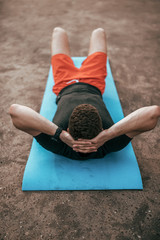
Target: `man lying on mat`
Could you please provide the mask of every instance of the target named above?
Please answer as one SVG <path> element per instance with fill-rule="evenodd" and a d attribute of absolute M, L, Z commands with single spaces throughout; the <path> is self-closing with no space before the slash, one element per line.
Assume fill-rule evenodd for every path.
<path fill-rule="evenodd" d="M 133 112 L 119 122 L 114 124 L 110 116 L 102 99 L 105 87 L 105 78 L 107 75 L 106 65 L 107 55 L 106 35 L 103 29 L 99 28 L 93 31 L 91 37 L 88 57 L 82 64 L 80 69 L 75 67 L 70 55 L 68 38 L 66 32 L 61 28 L 58 27 L 53 30 L 52 41 L 52 65 L 55 84 L 52 91 L 57 95 L 57 110 L 52 122 L 48 120 L 30 108 L 16 104 L 11 105 L 9 112 L 15 127 L 32 135 L 38 141 L 41 146 L 50 151 L 73 159 L 83 160 L 93 158 L 101 158 L 109 153 L 123 149 L 136 135 L 152 129 L 155 127 L 160 116 L 160 107 L 155 105 L 141 108 Z"/>

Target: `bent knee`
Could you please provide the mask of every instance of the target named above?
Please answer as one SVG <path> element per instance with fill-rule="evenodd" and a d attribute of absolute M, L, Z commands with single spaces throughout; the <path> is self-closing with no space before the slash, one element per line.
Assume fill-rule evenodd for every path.
<path fill-rule="evenodd" d="M 158 119 L 160 116 L 160 107 L 156 105 L 152 106 L 151 105 L 151 109 L 149 113 L 150 115 L 150 120 L 148 122 L 149 126 L 149 130 L 150 130 L 156 127 L 158 120 Z"/>
<path fill-rule="evenodd" d="M 52 36 L 55 34 L 65 34 L 66 32 L 63 28 L 59 27 L 55 27 L 53 30 Z"/>
<path fill-rule="evenodd" d="M 103 34 L 104 35 L 105 34 L 105 30 L 102 28 L 98 28 L 94 30 L 93 30 L 92 34 Z"/>

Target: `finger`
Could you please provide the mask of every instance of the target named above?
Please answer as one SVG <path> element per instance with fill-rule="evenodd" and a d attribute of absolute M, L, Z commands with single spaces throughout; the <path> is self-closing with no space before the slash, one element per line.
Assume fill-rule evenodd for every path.
<path fill-rule="evenodd" d="M 92 149 L 96 148 L 97 150 L 97 146 L 95 145 L 81 145 L 75 144 L 74 143 L 73 148 L 87 149 Z"/>
<path fill-rule="evenodd" d="M 91 143 L 74 143 L 73 146 L 75 147 L 79 147 L 83 146 L 90 147 L 94 145 Z"/>
<path fill-rule="evenodd" d="M 83 144 L 90 143 L 91 145 L 91 141 L 83 140 L 78 140 L 77 143 L 85 143 Z"/>
<path fill-rule="evenodd" d="M 76 141 L 81 142 L 91 142 L 91 140 L 89 139 L 79 139 Z"/>
<path fill-rule="evenodd" d="M 81 142 L 79 143 L 75 143 L 72 145 L 83 146 L 91 146 L 92 144 L 93 143 Z"/>
<path fill-rule="evenodd" d="M 93 147 L 88 147 L 90 148 L 84 147 L 80 147 L 82 148 L 77 147 L 73 147 L 73 150 L 78 151 L 97 151 L 97 148 Z"/>
<path fill-rule="evenodd" d="M 98 151 L 96 150 L 82 150 L 80 149 L 75 152 L 87 153 L 96 152 Z"/>
<path fill-rule="evenodd" d="M 97 142 L 97 140 L 91 140 L 92 145 L 93 144 L 96 144 Z"/>
<path fill-rule="evenodd" d="M 78 142 L 79 140 L 82 141 L 80 140 L 85 141 L 90 141 L 90 139 L 86 139 L 78 138 Z"/>

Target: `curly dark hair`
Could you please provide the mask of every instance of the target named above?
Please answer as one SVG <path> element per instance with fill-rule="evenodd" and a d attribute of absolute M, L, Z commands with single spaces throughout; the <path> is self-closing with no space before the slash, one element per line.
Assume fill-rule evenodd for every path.
<path fill-rule="evenodd" d="M 91 139 L 97 136 L 102 130 L 102 121 L 98 111 L 95 107 L 89 104 L 81 104 L 74 108 L 74 109 L 70 117 L 69 122 L 69 132 L 74 139 L 77 140 L 78 138 L 87 139 Z"/>

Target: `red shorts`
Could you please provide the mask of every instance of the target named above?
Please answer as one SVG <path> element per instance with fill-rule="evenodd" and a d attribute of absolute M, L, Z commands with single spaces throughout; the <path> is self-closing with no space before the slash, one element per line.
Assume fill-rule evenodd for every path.
<path fill-rule="evenodd" d="M 53 91 L 57 96 L 61 90 L 65 87 L 69 86 L 69 85 L 77 82 L 81 82 L 89 84 L 94 86 L 98 88 L 101 92 L 103 95 L 105 88 L 105 79 L 107 75 L 106 60 L 107 62 L 107 54 L 102 52 L 95 52 L 87 57 L 83 62 L 80 68 L 75 67 L 73 60 L 68 55 L 62 54 L 57 54 L 53 56 L 52 57 L 51 61 L 55 85 L 53 87 Z"/>

